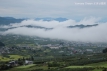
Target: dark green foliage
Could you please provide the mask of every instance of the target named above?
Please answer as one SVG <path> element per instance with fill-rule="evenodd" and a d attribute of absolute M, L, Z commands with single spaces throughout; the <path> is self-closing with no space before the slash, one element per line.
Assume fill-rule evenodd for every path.
<path fill-rule="evenodd" d="M 30 60 L 34 61 L 34 57 L 32 56 L 31 55 Z"/>
<path fill-rule="evenodd" d="M 6 70 L 10 68 L 10 67 L 4 64 L 0 66 L 0 70 Z"/>
<path fill-rule="evenodd" d="M 19 65 L 23 65 L 25 61 L 25 60 L 24 56 L 23 58 L 19 58 L 17 62 Z"/>
<path fill-rule="evenodd" d="M 45 62 L 43 61 L 34 61 L 34 64 L 43 64 Z"/>
<path fill-rule="evenodd" d="M 35 70 L 30 70 L 33 71 L 45 71 L 42 69 L 37 69 Z"/>
<path fill-rule="evenodd" d="M 0 41 L 0 46 L 5 46 L 5 44 L 1 42 Z"/>
<path fill-rule="evenodd" d="M 56 62 L 51 62 L 53 63 L 48 63 L 48 67 L 60 67 L 60 64 Z"/>
<path fill-rule="evenodd" d="M 101 52 L 106 53 L 107 53 L 107 48 L 104 48 L 106 49 L 102 49 L 104 50 Z"/>
<path fill-rule="evenodd" d="M 103 68 L 102 71 L 107 71 L 107 68 Z"/>

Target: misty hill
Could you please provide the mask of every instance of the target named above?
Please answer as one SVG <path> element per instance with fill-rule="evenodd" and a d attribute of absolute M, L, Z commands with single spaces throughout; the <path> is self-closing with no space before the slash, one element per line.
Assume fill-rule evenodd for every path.
<path fill-rule="evenodd" d="M 69 28 L 78 28 L 82 29 L 83 28 L 87 28 L 95 26 L 98 26 L 98 24 L 90 25 L 81 25 L 83 24 L 79 25 L 69 26 L 66 27 Z M 25 25 L 23 26 L 18 26 L 21 27 L 34 28 L 47 30 L 51 30 L 55 28 L 48 28 L 40 26 L 29 25 Z M 6 31 L 6 30 L 18 28 L 19 27 L 11 27 L 9 28 L 0 28 L 0 31 Z"/>
<path fill-rule="evenodd" d="M 96 26 L 98 26 L 98 24 L 89 25 L 85 25 L 81 24 L 81 25 L 69 26 L 66 27 L 71 28 L 86 28 Z M 35 28 L 43 29 L 47 30 L 51 30 L 55 28 L 49 28 L 38 26 L 27 25 L 25 26 L 20 26 L 22 27 Z"/>
<path fill-rule="evenodd" d="M 54 28 L 48 28 L 40 26 L 37 26 L 28 25 L 24 26 L 18 26 L 21 27 L 34 28 L 47 30 L 52 30 Z M 0 28 L 0 31 L 6 31 L 6 30 L 18 28 L 19 27 L 11 27 L 9 28 Z"/>
<path fill-rule="evenodd" d="M 27 25 L 25 26 L 20 26 L 23 27 L 34 28 L 42 29 L 49 30 L 50 30 L 54 28 L 49 28 L 38 26 Z"/>
<path fill-rule="evenodd" d="M 9 25 L 11 23 L 19 23 L 25 19 L 16 19 L 12 17 L 0 17 L 0 25 Z"/>
<path fill-rule="evenodd" d="M 81 25 L 69 26 L 67 27 L 70 28 L 86 28 L 96 26 L 98 26 L 98 24 L 90 25 L 82 25 L 81 23 Z"/>
<path fill-rule="evenodd" d="M 5 46 L 5 44 L 1 42 L 0 41 L 0 46 Z"/>

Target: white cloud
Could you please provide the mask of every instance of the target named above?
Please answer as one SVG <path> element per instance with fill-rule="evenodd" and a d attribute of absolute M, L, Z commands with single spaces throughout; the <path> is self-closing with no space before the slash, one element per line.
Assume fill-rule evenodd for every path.
<path fill-rule="evenodd" d="M 107 27 L 106 29 L 107 23 L 100 23 L 98 22 L 99 18 L 95 18 L 91 17 L 92 18 L 86 18 L 80 21 L 81 22 L 77 22 L 74 20 L 68 20 L 63 22 L 53 21 L 47 21 L 39 20 L 41 21 L 30 20 L 26 20 L 20 23 L 18 23 L 10 24 L 12 25 L 8 27 L 18 27 L 16 28 L 10 29 L 4 32 L 1 33 L 6 34 L 17 34 L 31 36 L 37 36 L 47 38 L 58 39 L 62 39 L 71 41 L 75 41 L 90 42 L 107 42 L 107 36 L 106 38 L 107 32 Z M 98 23 L 100 25 L 88 28 L 78 29 L 80 28 L 67 28 L 67 26 L 74 25 L 83 24 L 87 25 L 88 24 L 94 24 Z M 22 26 L 25 25 L 40 26 L 48 28 L 55 28 L 51 30 L 47 30 L 47 31 L 43 29 L 32 28 L 24 27 L 19 27 Z M 4 27 L 6 28 L 9 26 L 5 27 L 7 26 Z"/>

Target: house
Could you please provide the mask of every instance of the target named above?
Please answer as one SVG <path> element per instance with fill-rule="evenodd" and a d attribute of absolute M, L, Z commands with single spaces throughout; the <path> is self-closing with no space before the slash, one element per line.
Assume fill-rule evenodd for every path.
<path fill-rule="evenodd" d="M 18 65 L 17 61 L 13 61 L 15 60 L 11 61 L 6 65 L 9 66 L 13 66 L 11 67 L 15 66 L 19 66 Z"/>
<path fill-rule="evenodd" d="M 49 47 L 52 49 L 59 49 L 59 47 Z"/>
<path fill-rule="evenodd" d="M 93 50 L 91 49 L 86 49 L 87 52 L 93 52 Z"/>
<path fill-rule="evenodd" d="M 59 51 L 59 53 L 63 53 L 65 51 Z"/>
<path fill-rule="evenodd" d="M 32 64 L 33 64 L 33 61 L 25 60 L 25 65 Z"/>

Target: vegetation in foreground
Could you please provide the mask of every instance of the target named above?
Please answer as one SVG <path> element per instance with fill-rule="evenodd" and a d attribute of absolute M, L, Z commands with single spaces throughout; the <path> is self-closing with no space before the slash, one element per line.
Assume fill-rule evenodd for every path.
<path fill-rule="evenodd" d="M 87 57 L 85 54 L 84 56 L 80 58 L 80 56 L 78 55 L 70 57 L 56 58 L 54 58 L 50 60 L 46 59 L 48 60 L 42 60 L 44 59 L 38 60 L 34 60 L 34 63 L 32 64 L 24 65 L 26 64 L 19 65 L 21 66 L 12 67 L 6 70 L 2 70 L 5 71 L 107 71 L 107 58 L 105 59 L 101 59 L 101 55 L 103 58 L 104 56 L 107 57 L 107 56 L 106 52 L 105 54 L 101 53 L 103 54 L 97 54 L 92 56 L 88 56 L 88 59 L 86 59 Z M 95 59 L 96 57 L 96 61 Z"/>
<path fill-rule="evenodd" d="M 68 66 L 68 67 L 48 67 L 47 65 L 36 65 L 36 64 L 26 65 L 26 66 L 19 66 L 19 67 L 16 67 L 5 71 L 106 71 L 107 70 L 107 65 L 106 66 L 107 62 L 93 63 L 93 64 L 89 64 L 91 66 L 85 65 L 85 66 Z M 99 64 L 100 66 L 95 66 L 95 64 Z M 104 65 L 100 65 L 100 64 L 104 64 Z M 105 65 L 105 66 L 104 66 Z"/>

